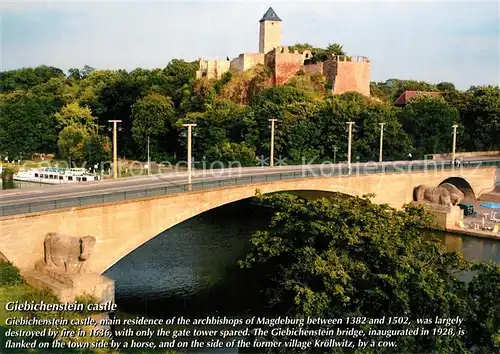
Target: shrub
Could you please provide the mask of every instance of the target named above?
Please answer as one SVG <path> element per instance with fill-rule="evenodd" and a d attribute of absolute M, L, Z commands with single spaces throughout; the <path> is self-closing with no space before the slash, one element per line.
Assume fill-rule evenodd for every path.
<path fill-rule="evenodd" d="M 14 266 L 11 262 L 7 262 L 0 260 L 0 286 L 10 286 L 22 284 L 24 283 L 24 281 L 20 274 L 20 272 L 18 268 Z"/>

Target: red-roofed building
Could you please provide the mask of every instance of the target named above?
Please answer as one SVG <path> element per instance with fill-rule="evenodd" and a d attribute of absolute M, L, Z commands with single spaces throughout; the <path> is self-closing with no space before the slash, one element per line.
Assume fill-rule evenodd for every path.
<path fill-rule="evenodd" d="M 440 92 L 432 91 L 416 91 L 408 90 L 404 92 L 403 93 L 394 103 L 394 105 L 399 106 L 403 106 L 407 104 L 412 99 L 421 96 L 436 96 L 440 95 Z"/>

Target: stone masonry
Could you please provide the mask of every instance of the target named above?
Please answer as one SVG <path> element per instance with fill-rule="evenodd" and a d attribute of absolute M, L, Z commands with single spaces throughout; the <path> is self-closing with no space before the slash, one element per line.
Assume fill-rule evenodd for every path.
<path fill-rule="evenodd" d="M 199 68 L 196 73 L 196 78 L 220 79 L 225 72 L 242 72 L 250 69 L 259 64 L 263 64 L 270 68 L 272 73 L 271 82 L 275 85 L 283 85 L 289 80 L 300 70 L 310 74 L 319 73 L 326 77 L 332 88 L 332 94 L 340 94 L 351 91 L 358 92 L 366 96 L 370 96 L 370 83 L 371 63 L 367 57 L 351 56 L 333 56 L 323 63 L 305 63 L 312 58 L 312 54 L 309 50 L 302 53 L 289 51 L 288 47 L 281 45 L 281 20 L 276 14 L 273 9 L 269 8 L 260 21 L 259 40 L 259 53 L 243 53 L 231 60 L 205 60 L 199 57 Z"/>

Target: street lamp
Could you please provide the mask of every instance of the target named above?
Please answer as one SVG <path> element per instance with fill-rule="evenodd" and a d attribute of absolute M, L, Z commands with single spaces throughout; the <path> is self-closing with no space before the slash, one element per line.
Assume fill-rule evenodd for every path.
<path fill-rule="evenodd" d="M 274 167 L 274 136 L 275 122 L 278 120 L 276 119 L 269 119 L 269 120 L 271 123 L 271 138 L 270 157 L 270 167 Z"/>
<path fill-rule="evenodd" d="M 334 155 L 334 164 L 336 164 L 336 154 L 338 150 L 338 147 L 336 146 L 333 147 Z"/>
<path fill-rule="evenodd" d="M 350 121 L 345 124 L 348 124 L 348 165 L 349 175 L 351 171 L 351 154 L 352 136 L 352 124 L 353 126 L 354 122 Z"/>
<path fill-rule="evenodd" d="M 456 137 L 458 125 L 457 126 L 456 124 L 452 126 L 453 130 L 453 139 L 452 156 L 452 163 L 454 166 L 455 162 L 456 146 Z"/>
<path fill-rule="evenodd" d="M 379 159 L 379 163 L 381 163 L 383 159 L 383 139 L 384 127 L 385 123 L 379 123 L 380 127 L 381 127 L 380 134 L 380 144 Z"/>
<path fill-rule="evenodd" d="M 117 179 L 118 178 L 117 157 L 117 123 L 121 123 L 123 121 L 119 120 L 108 120 L 109 123 L 113 123 L 113 179 Z"/>
<path fill-rule="evenodd" d="M 187 157 L 188 163 L 187 162 L 188 168 L 188 180 L 189 188 L 191 185 L 192 178 L 191 173 L 191 168 L 192 160 L 191 153 L 192 147 L 191 149 L 192 141 L 192 137 L 191 133 L 192 131 L 192 127 L 194 127 L 197 125 L 195 124 L 183 124 L 183 126 L 188 128 L 188 147 L 187 145 L 188 153 L 188 159 Z"/>
<path fill-rule="evenodd" d="M 148 133 L 147 140 L 147 160 L 148 176 L 152 175 L 151 174 L 150 156 L 150 137 Z"/>

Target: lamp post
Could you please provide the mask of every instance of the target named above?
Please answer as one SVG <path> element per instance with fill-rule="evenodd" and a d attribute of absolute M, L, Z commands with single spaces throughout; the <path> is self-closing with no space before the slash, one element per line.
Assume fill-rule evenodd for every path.
<path fill-rule="evenodd" d="M 269 119 L 269 120 L 271 123 L 271 138 L 270 157 L 270 167 L 274 167 L 274 139 L 275 125 L 275 121 L 276 123 L 277 119 Z"/>
<path fill-rule="evenodd" d="M 383 139 L 384 127 L 385 123 L 379 123 L 380 127 L 381 127 L 380 136 L 380 145 L 379 158 L 379 162 L 380 164 L 383 160 Z"/>
<path fill-rule="evenodd" d="M 458 125 L 457 126 L 456 124 L 452 126 L 453 130 L 453 139 L 452 156 L 452 164 L 454 167 L 455 163 L 456 145 L 456 137 Z"/>
<path fill-rule="evenodd" d="M 119 120 L 110 120 L 107 122 L 113 123 L 113 179 L 117 179 L 118 177 L 117 158 L 117 123 L 121 123 L 123 121 Z"/>
<path fill-rule="evenodd" d="M 336 154 L 338 150 L 338 147 L 336 146 L 333 147 L 334 155 L 334 164 L 336 164 Z"/>
<path fill-rule="evenodd" d="M 349 175 L 351 172 L 351 154 L 352 136 L 352 125 L 355 123 L 351 121 L 349 121 L 348 123 L 347 121 L 348 127 L 348 167 Z"/>
<path fill-rule="evenodd" d="M 150 157 L 150 137 L 148 133 L 147 140 L 147 160 L 148 172 L 148 176 L 152 175 L 151 174 Z"/>
<path fill-rule="evenodd" d="M 192 146 L 192 137 L 191 133 L 192 131 L 192 127 L 196 127 L 196 124 L 183 124 L 183 126 L 188 128 L 188 147 L 187 145 L 188 152 L 188 159 L 187 157 L 188 163 L 187 162 L 188 172 L 188 179 L 189 189 L 191 186 L 192 178 L 191 174 L 192 156 L 191 158 Z"/>

